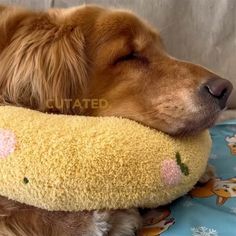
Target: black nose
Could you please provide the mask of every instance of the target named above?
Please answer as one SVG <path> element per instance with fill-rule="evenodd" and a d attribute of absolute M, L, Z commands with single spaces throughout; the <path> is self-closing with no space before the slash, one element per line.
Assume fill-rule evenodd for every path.
<path fill-rule="evenodd" d="M 206 89 L 209 94 L 216 100 L 219 105 L 221 109 L 224 109 L 226 105 L 228 99 L 232 91 L 233 87 L 231 83 L 228 80 L 217 77 L 214 77 L 207 81 L 204 85 L 204 89 Z"/>

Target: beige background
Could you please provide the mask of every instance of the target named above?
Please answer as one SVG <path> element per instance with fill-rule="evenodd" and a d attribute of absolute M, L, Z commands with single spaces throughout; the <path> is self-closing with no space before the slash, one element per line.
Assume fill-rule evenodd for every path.
<path fill-rule="evenodd" d="M 131 9 L 150 22 L 154 25 L 158 27 L 170 54 L 179 58 L 203 65 L 218 73 L 222 76 L 231 80 L 236 88 L 236 0 L 86 0 L 26 0 L 0 0 L 0 3 L 9 4 L 16 4 L 30 7 L 36 9 L 45 9 L 49 7 L 66 7 L 78 5 L 85 3 L 93 3 L 116 7 L 127 8 Z M 236 90 L 231 100 L 231 107 L 236 108 Z"/>

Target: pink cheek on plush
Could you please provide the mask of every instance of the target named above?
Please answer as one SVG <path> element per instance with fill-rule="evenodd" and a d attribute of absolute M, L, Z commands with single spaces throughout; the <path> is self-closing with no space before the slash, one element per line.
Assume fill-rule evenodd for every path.
<path fill-rule="evenodd" d="M 161 176 L 162 180 L 166 185 L 171 186 L 175 186 L 179 184 L 180 183 L 182 174 L 180 168 L 177 164 L 176 161 L 172 160 L 166 160 L 162 162 L 161 167 Z"/>
<path fill-rule="evenodd" d="M 10 130 L 4 129 L 0 129 L 0 159 L 6 158 L 9 155 L 14 152 L 15 148 L 16 142 L 15 134 Z"/>

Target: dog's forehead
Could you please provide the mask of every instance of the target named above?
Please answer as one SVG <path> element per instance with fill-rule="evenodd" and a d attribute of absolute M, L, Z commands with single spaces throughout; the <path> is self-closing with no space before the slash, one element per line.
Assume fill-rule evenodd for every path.
<path fill-rule="evenodd" d="M 97 20 L 95 24 L 95 31 L 98 36 L 104 40 L 102 41 L 107 41 L 123 37 L 129 40 L 134 42 L 137 47 L 142 47 L 140 46 L 146 44 L 151 41 L 159 41 L 160 37 L 157 31 L 155 30 L 144 21 L 134 14 L 128 11 L 114 10 L 108 10 L 101 13 Z"/>

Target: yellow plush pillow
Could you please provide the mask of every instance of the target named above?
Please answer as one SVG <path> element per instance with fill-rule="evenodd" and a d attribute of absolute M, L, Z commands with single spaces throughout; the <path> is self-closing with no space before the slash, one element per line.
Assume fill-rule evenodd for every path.
<path fill-rule="evenodd" d="M 162 133 L 126 119 L 111 117 L 105 118 L 46 114 L 26 109 L 7 106 L 1 106 L 0 111 L 0 194 L 14 200 L 48 210 L 65 210 L 71 211 L 101 209 L 110 209 L 140 207 L 154 207 L 168 203 L 189 191 L 202 175 L 207 163 L 211 142 L 207 131 L 193 137 L 183 138 L 173 138 Z"/>

